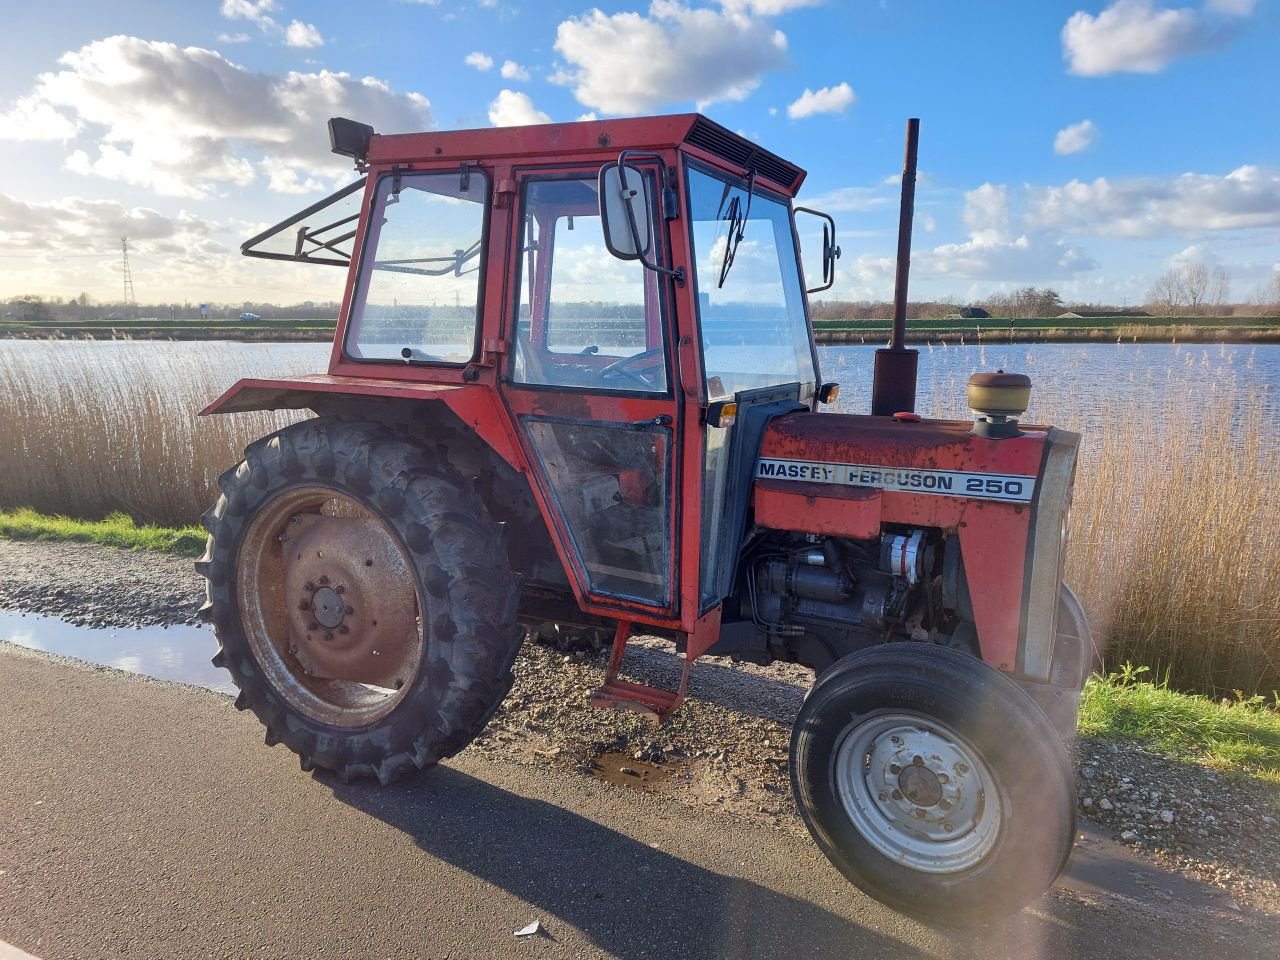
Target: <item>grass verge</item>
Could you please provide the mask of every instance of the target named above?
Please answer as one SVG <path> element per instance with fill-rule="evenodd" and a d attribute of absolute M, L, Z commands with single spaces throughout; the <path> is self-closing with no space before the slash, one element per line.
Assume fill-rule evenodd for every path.
<path fill-rule="evenodd" d="M 1245 774 L 1280 786 L 1280 695 L 1273 693 L 1270 699 L 1258 696 L 1219 700 L 1178 692 L 1163 684 L 1138 679 L 1149 671 L 1126 664 L 1120 672 L 1088 679 L 1081 702 L 1079 729 L 1083 736 L 1125 736 L 1152 743 L 1174 759 L 1205 764 L 1231 774 Z"/>
<path fill-rule="evenodd" d="M 117 512 L 100 521 L 91 521 L 41 514 L 26 507 L 9 511 L 0 511 L 0 537 L 23 540 L 88 542 L 129 549 L 145 549 L 183 556 L 198 557 L 204 550 L 206 534 L 202 528 L 194 526 L 176 528 L 147 525 L 139 526 L 127 515 Z"/>

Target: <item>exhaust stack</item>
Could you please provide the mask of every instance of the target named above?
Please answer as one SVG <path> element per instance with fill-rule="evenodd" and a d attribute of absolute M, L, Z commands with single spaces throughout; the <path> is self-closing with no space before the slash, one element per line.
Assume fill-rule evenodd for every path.
<path fill-rule="evenodd" d="M 894 302 L 893 331 L 890 347 L 876 351 L 873 377 L 871 415 L 892 416 L 895 412 L 914 411 L 919 351 L 905 348 L 906 311 L 920 122 L 918 118 L 910 118 L 907 123 L 904 166 L 901 184 L 901 199 Z"/>

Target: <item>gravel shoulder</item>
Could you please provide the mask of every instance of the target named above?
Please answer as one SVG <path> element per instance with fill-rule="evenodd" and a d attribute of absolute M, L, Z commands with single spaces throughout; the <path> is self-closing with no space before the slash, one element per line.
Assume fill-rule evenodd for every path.
<path fill-rule="evenodd" d="M 517 681 L 505 703 L 470 749 L 507 762 L 572 771 L 680 804 L 714 809 L 765 824 L 787 835 L 805 835 L 790 795 L 787 760 L 791 724 L 812 679 L 810 672 L 786 664 L 762 668 L 709 657 L 692 671 L 689 700 L 670 722 L 659 729 L 642 716 L 589 709 L 587 699 L 602 677 L 603 651 L 559 649 L 529 642 L 516 665 Z M 1077 744 L 1079 814 L 1144 858 L 1225 890 L 1237 906 L 1280 917 L 1280 790 L 1271 784 L 1176 761 L 1147 745 L 1092 737 Z M 0 540 L 0 608 L 57 616 L 79 625 L 112 628 L 195 623 L 204 585 L 185 558 L 80 544 L 54 544 Z M 644 682 L 675 686 L 681 662 L 665 643 L 639 641 L 629 653 L 623 672 Z"/>

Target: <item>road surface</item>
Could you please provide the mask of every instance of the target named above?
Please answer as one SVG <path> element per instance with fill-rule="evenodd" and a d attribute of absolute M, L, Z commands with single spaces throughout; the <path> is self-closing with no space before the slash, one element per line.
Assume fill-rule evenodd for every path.
<path fill-rule="evenodd" d="M 735 819 L 561 771 L 467 755 L 390 788 L 340 783 L 300 772 L 291 753 L 265 747 L 255 718 L 234 711 L 230 698 L 202 690 L 60 662 L 0 643 L 0 958 L 11 948 L 42 958 L 559 958 L 1004 958 L 1062 960 L 1066 958 L 1277 957 L 1275 922 L 1235 910 L 1224 894 L 1161 871 L 1104 838 L 1085 834 L 1069 877 L 1019 917 L 966 933 L 934 930 L 884 909 L 849 886 L 810 844 L 763 822 Z M 513 934 L 536 919 L 544 931 L 524 939 Z"/>

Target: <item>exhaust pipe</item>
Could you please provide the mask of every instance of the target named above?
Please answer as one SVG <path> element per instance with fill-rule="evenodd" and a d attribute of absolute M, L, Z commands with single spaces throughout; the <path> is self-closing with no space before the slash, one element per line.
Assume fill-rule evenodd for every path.
<path fill-rule="evenodd" d="M 891 416 L 896 412 L 914 411 L 919 352 L 905 347 L 906 313 L 920 121 L 911 117 L 907 123 L 904 166 L 901 184 L 901 202 L 895 283 L 893 329 L 890 347 L 876 350 L 872 387 L 871 414 L 879 416 Z"/>

